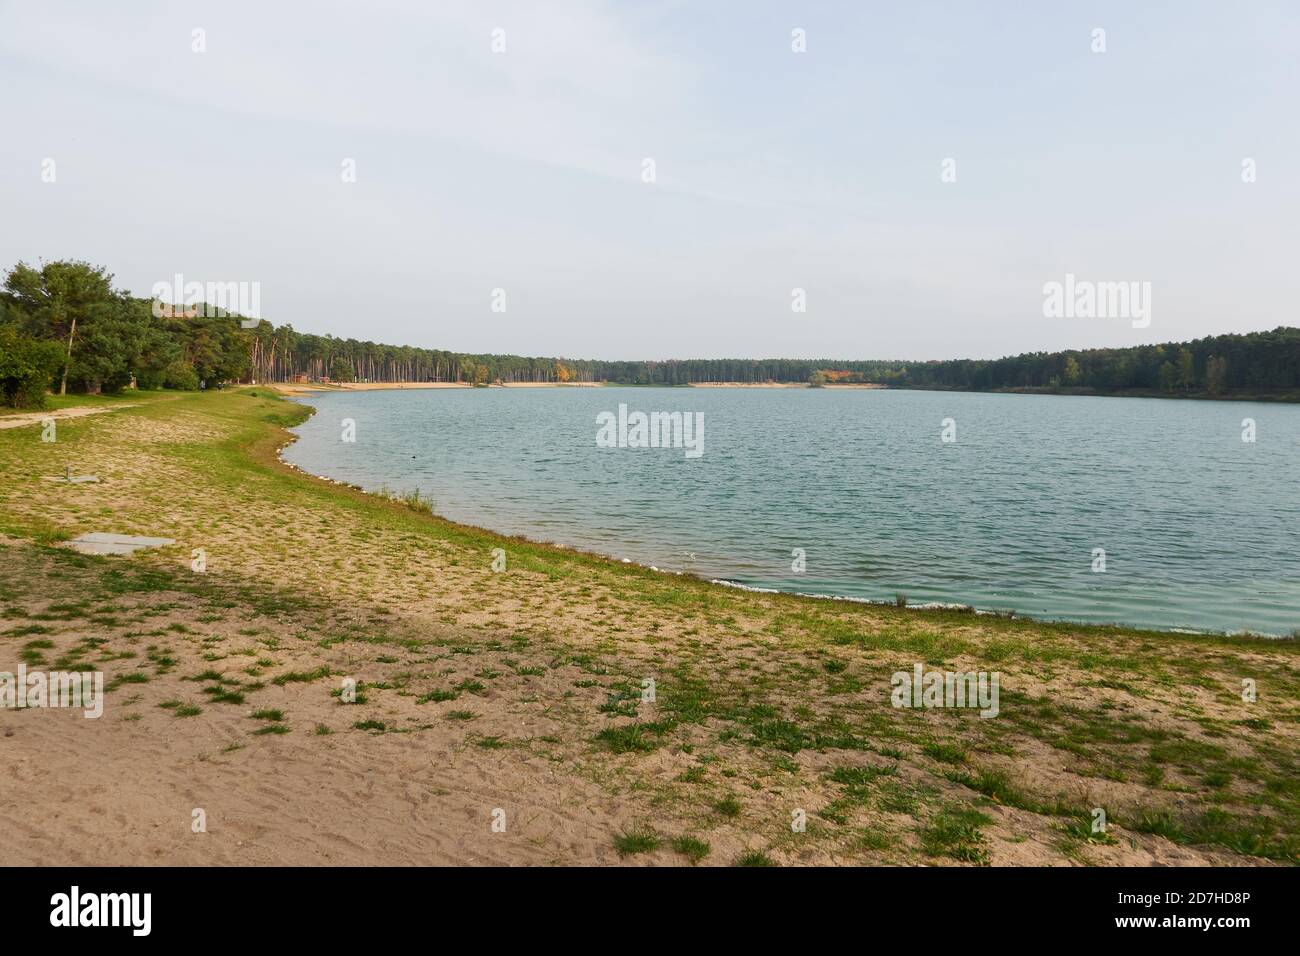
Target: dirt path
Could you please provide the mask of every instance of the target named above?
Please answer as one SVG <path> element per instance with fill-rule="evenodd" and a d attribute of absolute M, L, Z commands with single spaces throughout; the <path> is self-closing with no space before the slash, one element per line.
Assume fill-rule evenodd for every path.
<path fill-rule="evenodd" d="M 0 430 L 43 424 L 46 419 L 61 420 L 79 418 L 138 406 L 132 402 L 105 406 L 87 406 L 47 411 L 0 416 Z"/>

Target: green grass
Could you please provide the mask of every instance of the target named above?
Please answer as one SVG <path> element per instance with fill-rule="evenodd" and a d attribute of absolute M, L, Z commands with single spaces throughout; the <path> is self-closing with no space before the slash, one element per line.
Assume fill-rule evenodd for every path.
<path fill-rule="evenodd" d="M 711 848 L 708 842 L 699 838 L 687 835 L 683 835 L 672 839 L 669 844 L 674 851 L 684 856 L 693 864 L 697 864 L 710 854 Z"/>
<path fill-rule="evenodd" d="M 203 693 L 208 695 L 209 702 L 215 703 L 243 704 L 245 700 L 244 695 L 239 692 L 229 690 L 219 686 L 210 686 L 202 689 Z"/>
<path fill-rule="evenodd" d="M 132 672 L 116 676 L 106 684 L 106 690 L 111 691 L 116 689 L 120 686 L 128 684 L 140 684 L 147 683 L 151 680 L 150 676 L 141 672 Z"/>
<path fill-rule="evenodd" d="M 993 821 L 988 815 L 967 806 L 949 805 L 942 809 L 925 824 L 920 831 L 922 849 L 927 855 L 948 857 L 962 862 L 989 865 L 989 858 L 986 839 L 981 829 Z"/>
<path fill-rule="evenodd" d="M 967 749 L 958 742 L 944 742 L 932 741 L 925 743 L 922 747 L 922 754 L 942 763 L 958 764 L 966 761 Z"/>
<path fill-rule="evenodd" d="M 208 681 L 212 681 L 220 683 L 226 680 L 221 673 L 212 669 L 207 669 L 193 676 L 182 678 L 182 680 L 199 682 Z"/>
<path fill-rule="evenodd" d="M 280 685 L 325 680 L 339 673 L 317 660 L 274 678 L 281 650 L 350 644 L 346 667 L 368 643 L 377 653 L 364 662 L 436 669 L 405 676 L 385 669 L 370 686 L 427 705 L 480 694 L 494 716 L 508 706 L 537 707 L 579 729 L 578 735 L 502 742 L 502 759 L 540 755 L 599 783 L 677 833 L 720 818 L 757 844 L 772 815 L 738 812 L 746 807 L 795 788 L 816 791 L 823 821 L 800 839 L 847 851 L 889 849 L 891 862 L 985 862 L 987 823 L 952 809 L 988 800 L 1041 818 L 1019 817 L 1025 826 L 1088 849 L 1080 814 L 1057 777 L 1018 772 L 1043 751 L 1081 787 L 1110 780 L 1140 794 L 1112 823 L 1191 846 L 1210 845 L 1296 864 L 1300 809 L 1293 700 L 1300 699 L 1297 642 L 1171 634 L 926 610 L 816 602 L 788 595 L 752 595 L 460 526 L 396 503 L 309 481 L 274 465 L 278 425 L 302 420 L 302 407 L 240 394 L 143 396 L 145 407 L 60 426 L 60 446 L 42 449 L 26 428 L 0 432 L 0 481 L 22 501 L 49 453 L 103 453 L 93 439 L 111 421 L 200 422 L 221 437 L 142 449 L 183 473 L 231 515 L 246 501 L 293 510 L 306 540 L 347 527 L 360 565 L 351 571 L 357 592 L 345 615 L 335 614 L 331 596 L 272 571 L 258 580 L 192 573 L 171 554 L 102 560 L 43 546 L 96 516 L 68 507 L 55 522 L 32 504 L 0 513 L 0 531 L 37 542 L 26 576 L 79 582 L 65 594 L 0 598 L 0 623 L 13 622 L 11 649 L 70 668 L 108 659 L 109 648 L 55 650 L 46 622 L 70 619 L 115 639 L 112 652 L 138 655 L 140 669 L 111 677 L 113 689 L 183 666 L 214 705 L 257 689 L 221 676 L 215 661 L 228 671 Z M 509 547 L 511 574 L 476 579 L 464 603 L 421 591 L 433 608 L 420 629 L 408 628 L 366 589 L 378 583 L 363 563 L 367 557 L 434 554 L 453 577 L 459 567 L 481 568 L 494 546 Z M 959 712 L 894 710 L 888 704 L 888 674 L 914 660 L 954 668 L 1004 671 L 1000 716 L 987 721 Z M 263 515 L 252 547 L 267 567 L 293 568 L 296 551 L 279 543 Z M 123 505 L 121 517 L 142 528 L 155 527 L 172 503 L 146 496 Z M 1246 710 L 1234 685 L 1246 665 L 1268 693 Z M 581 645 L 566 634 L 569 607 L 597 611 L 580 623 Z M 639 701 L 640 680 L 655 676 L 658 699 L 650 709 Z M 451 690 L 417 691 L 468 672 L 475 673 Z M 563 682 L 559 696 L 541 690 L 543 673 Z M 883 755 L 907 770 L 862 766 Z M 469 709 L 441 714 L 450 721 L 473 720 Z M 916 851 L 908 826 L 923 836 L 925 858 Z M 1205 700 L 1190 707 L 1184 689 L 1195 687 Z M 734 818 L 712 805 L 733 799 Z M 256 638 L 221 644 L 219 633 Z M 192 666 L 198 649 L 214 664 Z M 1013 688 L 1047 686 L 1041 697 Z M 655 777 L 669 759 L 678 769 Z"/>
<path fill-rule="evenodd" d="M 722 816 L 729 819 L 734 819 L 739 817 L 743 809 L 741 803 L 733 797 L 728 796 L 715 801 L 712 805 L 713 809 Z"/>
<path fill-rule="evenodd" d="M 290 683 L 310 683 L 331 676 L 333 672 L 329 666 L 323 665 L 313 670 L 302 672 L 289 672 L 273 678 L 271 682 L 277 686 L 283 686 Z"/>
<path fill-rule="evenodd" d="M 648 752 L 656 749 L 663 744 L 662 738 L 668 729 L 662 725 L 651 723 L 635 723 L 621 727 L 607 728 L 596 735 L 596 740 L 612 752 L 618 754 L 627 753 Z"/>
<path fill-rule="evenodd" d="M 457 699 L 459 695 L 458 691 L 444 690 L 432 690 L 416 698 L 416 703 L 421 704 L 431 702 L 443 702 Z"/>
<path fill-rule="evenodd" d="M 114 395 L 69 394 L 65 395 L 47 394 L 44 398 L 44 403 L 41 408 L 13 409 L 6 406 L 0 406 L 0 418 L 10 415 L 22 415 L 43 411 L 59 411 L 71 408 L 92 407 L 100 407 L 129 404 L 139 400 L 135 397 L 146 393 L 137 393 L 130 395 L 125 393 Z M 57 427 L 61 435 L 63 429 L 73 425 L 76 420 L 67 419 L 58 421 Z"/>
<path fill-rule="evenodd" d="M 642 828 L 629 831 L 614 837 L 614 847 L 620 856 L 626 856 L 654 851 L 662 845 L 662 838 L 651 829 Z"/>

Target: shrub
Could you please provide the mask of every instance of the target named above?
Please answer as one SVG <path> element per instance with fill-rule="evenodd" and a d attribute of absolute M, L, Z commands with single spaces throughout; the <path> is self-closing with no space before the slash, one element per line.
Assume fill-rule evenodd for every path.
<path fill-rule="evenodd" d="M 42 341 L 21 333 L 14 327 L 0 327 L 0 402 L 7 406 L 17 408 L 43 408 L 45 404 L 45 392 L 53 377 L 60 368 L 63 360 L 63 353 L 57 342 Z"/>

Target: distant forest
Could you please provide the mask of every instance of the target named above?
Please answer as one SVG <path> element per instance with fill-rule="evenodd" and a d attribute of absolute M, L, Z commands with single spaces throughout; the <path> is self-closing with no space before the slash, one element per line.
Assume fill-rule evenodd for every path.
<path fill-rule="evenodd" d="M 727 382 L 748 383 L 875 384 L 893 387 L 986 390 L 1019 390 L 1300 399 L 1300 329 L 1284 326 L 1268 332 L 1214 336 L 1185 343 L 1019 355 L 993 360 L 899 361 L 895 360 L 693 359 L 638 362 L 460 353 L 307 334 L 262 320 L 246 330 L 237 316 L 200 303 L 172 307 L 112 289 L 112 274 L 82 261 L 56 261 L 33 267 L 20 262 L 7 274 L 0 295 L 0 402 L 17 407 L 40 407 L 46 391 L 113 392 L 129 387 L 195 389 L 202 383 L 332 381 L 505 383 L 542 382 L 595 382 L 667 386 Z"/>

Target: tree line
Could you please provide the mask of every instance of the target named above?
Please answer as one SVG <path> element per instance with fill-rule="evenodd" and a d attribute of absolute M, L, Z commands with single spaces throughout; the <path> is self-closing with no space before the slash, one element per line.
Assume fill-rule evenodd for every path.
<path fill-rule="evenodd" d="M 978 390 L 1074 391 L 1104 394 L 1191 394 L 1228 397 L 1244 395 L 1300 399 L 1300 328 L 1279 327 L 1271 331 L 1211 336 L 1188 342 L 1129 347 L 1028 353 L 998 359 L 863 363 L 871 368 L 855 369 L 856 363 L 832 363 L 812 374 L 811 383 L 861 382 L 900 387 Z"/>
<path fill-rule="evenodd" d="M 1281 327 L 1269 332 L 1212 336 L 1186 343 L 1025 354 L 998 359 L 913 362 L 888 360 L 692 359 L 640 362 L 461 353 L 308 334 L 264 320 L 253 322 L 205 303 L 161 304 L 113 288 L 111 273 L 85 262 L 63 260 L 31 266 L 21 262 L 8 271 L 0 297 L 0 402 L 15 407 L 40 407 L 47 392 L 114 392 L 128 387 L 189 389 L 235 382 L 339 381 L 496 383 L 587 382 L 666 386 L 727 382 L 745 383 L 872 384 L 896 387 L 986 390 L 1036 390 L 1297 397 L 1300 393 L 1300 329 Z"/>

